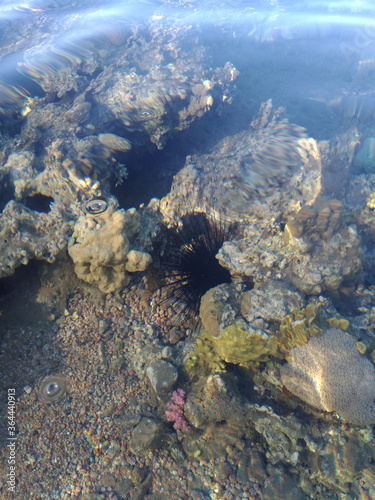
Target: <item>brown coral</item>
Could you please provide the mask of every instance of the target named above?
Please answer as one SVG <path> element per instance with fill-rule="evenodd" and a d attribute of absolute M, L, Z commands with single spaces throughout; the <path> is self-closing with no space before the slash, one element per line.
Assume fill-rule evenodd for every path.
<path fill-rule="evenodd" d="M 353 424 L 362 425 L 375 424 L 375 369 L 371 362 L 359 353 L 356 347 L 355 340 L 348 334 L 336 328 L 331 328 L 321 335 L 311 338 L 307 344 L 292 349 L 290 353 L 290 361 L 281 369 L 281 378 L 284 385 L 289 391 L 310 405 L 318 409 L 330 412 L 336 412 L 345 420 Z"/>

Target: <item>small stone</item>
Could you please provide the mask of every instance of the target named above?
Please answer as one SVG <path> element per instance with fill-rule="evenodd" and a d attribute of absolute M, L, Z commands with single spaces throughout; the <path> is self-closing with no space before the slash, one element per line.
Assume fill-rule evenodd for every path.
<path fill-rule="evenodd" d="M 168 343 L 173 345 L 180 341 L 185 335 L 185 334 L 182 330 L 177 327 L 173 327 L 167 332 L 166 337 Z"/>
<path fill-rule="evenodd" d="M 163 436 L 164 436 L 162 423 L 155 420 L 151 418 L 142 418 L 141 422 L 138 425 L 133 431 L 131 436 L 130 445 L 130 449 L 133 453 L 138 454 L 148 453 L 149 451 L 157 448 L 161 445 Z"/>
<path fill-rule="evenodd" d="M 27 385 L 23 387 L 23 389 L 26 394 L 30 394 L 32 392 L 32 388 L 29 386 Z"/>
<path fill-rule="evenodd" d="M 299 455 L 300 454 L 296 451 L 292 453 L 290 457 L 290 461 L 293 466 L 296 466 L 298 462 Z"/>
<path fill-rule="evenodd" d="M 167 346 L 162 349 L 161 356 L 163 359 L 167 359 L 171 358 L 171 357 L 173 353 L 172 349 L 168 346 Z"/>
<path fill-rule="evenodd" d="M 124 414 L 114 418 L 114 421 L 116 425 L 120 428 L 125 429 L 131 429 L 138 425 L 141 419 L 141 415 L 138 413 L 133 411 L 129 411 L 124 413 Z"/>
<path fill-rule="evenodd" d="M 108 331 L 110 327 L 111 323 L 109 320 L 105 319 L 100 319 L 99 322 L 98 329 L 99 335 L 102 335 Z"/>
<path fill-rule="evenodd" d="M 152 386 L 157 394 L 165 394 L 171 391 L 176 382 L 178 377 L 178 373 L 176 368 L 170 363 L 166 361 L 161 359 L 162 360 L 155 360 L 150 363 L 146 370 L 148 376 Z"/>
<path fill-rule="evenodd" d="M 116 405 L 112 403 L 102 412 L 102 415 L 105 417 L 107 417 L 114 414 L 116 410 Z"/>

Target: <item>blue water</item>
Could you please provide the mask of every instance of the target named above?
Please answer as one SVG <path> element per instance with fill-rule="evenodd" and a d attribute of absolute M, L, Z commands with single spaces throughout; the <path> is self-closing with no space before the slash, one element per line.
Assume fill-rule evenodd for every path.
<path fill-rule="evenodd" d="M 364 92 L 369 106 L 374 106 L 371 85 L 375 44 L 374 5 L 370 2 L 239 2 L 149 1 L 122 2 L 78 2 L 38 1 L 27 3 L 3 2 L 0 8 L 1 44 L 0 75 L 0 103 L 2 114 L 18 113 L 24 104 L 25 96 L 45 96 L 44 78 L 55 78 L 59 72 L 73 70 L 78 81 L 90 75 L 84 67 L 87 61 L 95 57 L 107 42 L 105 31 L 120 26 L 124 39 L 135 39 L 140 30 L 155 22 L 188 26 L 192 28 L 179 42 L 189 44 L 189 37 L 199 37 L 199 42 L 207 51 L 206 65 L 221 65 L 229 61 L 239 70 L 240 76 L 236 81 L 237 92 L 234 104 L 237 126 L 242 127 L 262 101 L 272 98 L 275 106 L 284 105 L 288 118 L 306 128 L 316 139 L 331 138 L 345 113 L 345 96 Z M 117 48 L 111 46 L 108 56 L 110 62 L 124 51 L 124 43 Z M 350 118 L 363 119 L 359 109 L 350 110 Z M 106 61 L 102 61 L 98 71 L 104 67 Z M 161 65 L 169 64 L 167 59 Z"/>

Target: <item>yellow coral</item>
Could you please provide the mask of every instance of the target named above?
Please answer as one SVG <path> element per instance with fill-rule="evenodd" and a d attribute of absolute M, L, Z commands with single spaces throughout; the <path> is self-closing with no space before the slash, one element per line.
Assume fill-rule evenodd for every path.
<path fill-rule="evenodd" d="M 231 363 L 250 369 L 257 369 L 260 363 L 266 362 L 272 357 L 285 357 L 293 347 L 305 345 L 313 337 L 321 334 L 327 325 L 346 330 L 350 323 L 343 318 L 331 318 L 326 320 L 318 316 L 320 305 L 310 304 L 301 309 L 294 308 L 281 322 L 277 336 L 272 336 L 261 330 L 253 330 L 243 320 L 239 320 L 223 329 L 216 337 L 204 330 L 202 330 L 194 350 L 184 362 L 185 369 L 189 373 L 201 375 L 207 375 L 212 373 L 225 371 L 225 363 Z"/>
<path fill-rule="evenodd" d="M 367 200 L 367 207 L 371 209 L 375 209 L 375 193 L 372 193 Z"/>
<path fill-rule="evenodd" d="M 280 352 L 286 354 L 294 347 L 303 345 L 312 337 L 321 334 L 323 330 L 314 323 L 320 305 L 313 305 L 309 304 L 304 308 L 300 309 L 294 308 L 281 322 L 279 329 L 279 334 L 278 339 Z"/>
<path fill-rule="evenodd" d="M 338 328 L 346 332 L 349 326 L 349 321 L 343 318 L 329 318 L 328 320 L 327 318 L 327 322 L 330 327 L 333 327 Z"/>
<path fill-rule="evenodd" d="M 189 374 L 207 375 L 214 373 L 225 371 L 225 365 L 219 358 L 212 343 L 212 337 L 203 329 L 197 342 L 194 351 L 184 360 L 184 367 Z"/>
<path fill-rule="evenodd" d="M 293 347 L 301 346 L 305 344 L 313 337 L 321 334 L 327 326 L 341 329 L 346 332 L 350 324 L 347 320 L 341 317 L 334 317 L 326 319 L 319 315 L 320 304 L 309 304 L 304 308 L 300 309 L 294 308 L 280 323 L 278 335 L 279 350 L 285 357 Z"/>
<path fill-rule="evenodd" d="M 244 321 L 240 320 L 222 330 L 219 336 L 211 339 L 215 350 L 220 359 L 226 362 L 240 365 L 249 368 L 257 367 L 259 363 L 268 361 L 271 356 L 277 354 L 277 345 L 276 340 L 265 333 L 259 331 L 251 332 Z"/>
<path fill-rule="evenodd" d="M 203 329 L 194 350 L 185 361 L 185 368 L 188 373 L 199 373 L 199 375 L 205 375 L 212 373 L 225 371 L 225 366 L 224 362 L 236 364 L 248 368 L 254 368 L 258 367 L 260 363 L 268 361 L 270 357 L 277 355 L 277 341 L 263 332 L 251 332 L 244 321 L 240 320 L 225 328 L 218 337 L 212 337 Z"/>

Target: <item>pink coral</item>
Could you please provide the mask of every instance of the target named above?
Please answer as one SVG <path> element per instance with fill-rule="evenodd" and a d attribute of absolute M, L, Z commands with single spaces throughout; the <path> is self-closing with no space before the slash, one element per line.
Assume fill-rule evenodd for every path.
<path fill-rule="evenodd" d="M 188 431 L 190 428 L 186 419 L 184 415 L 185 397 L 185 391 L 182 389 L 178 389 L 173 392 L 170 401 L 166 405 L 166 409 L 165 413 L 168 421 L 170 422 L 174 422 L 173 428 L 176 430 Z"/>

